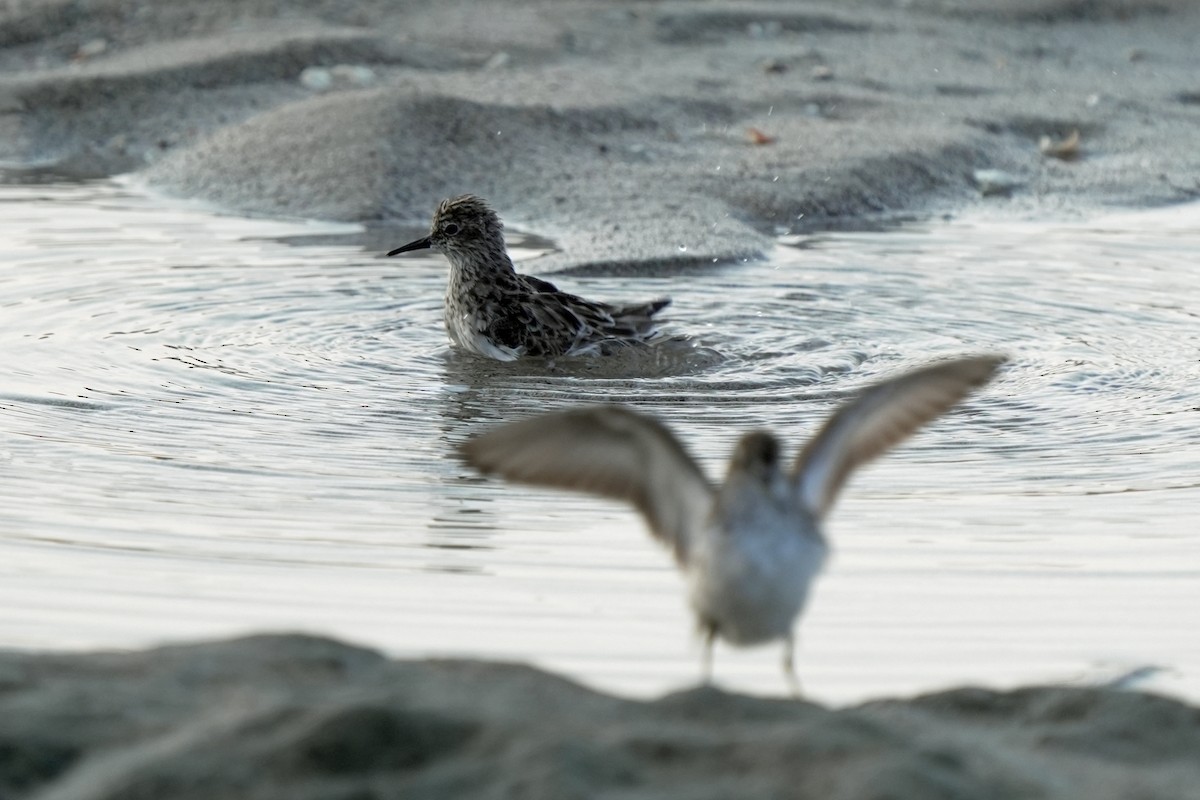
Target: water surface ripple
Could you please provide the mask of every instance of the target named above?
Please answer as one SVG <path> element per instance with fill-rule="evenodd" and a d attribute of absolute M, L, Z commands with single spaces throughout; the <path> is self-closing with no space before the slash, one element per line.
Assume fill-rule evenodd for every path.
<path fill-rule="evenodd" d="M 436 258 L 380 259 L 391 242 L 349 226 L 233 218 L 139 194 L 115 184 L 45 182 L 0 186 L 0 471 L 1 645 L 40 648 L 121 647 L 263 629 L 298 629 L 352 638 L 403 656 L 450 655 L 531 660 L 607 689 L 645 695 L 694 682 L 699 660 L 678 578 L 630 511 L 596 499 L 509 487 L 473 476 L 450 456 L 456 443 L 495 421 L 585 402 L 622 401 L 665 416 L 716 476 L 740 429 L 768 425 L 796 445 L 836 404 L 878 377 L 953 353 L 1003 350 L 1014 360 L 989 391 L 855 478 L 830 524 L 836 555 L 801 626 L 800 674 L 814 698 L 838 702 L 964 683 L 1091 682 L 1154 666 L 1146 685 L 1200 699 L 1200 650 L 1190 620 L 1200 598 L 1200 547 L 1194 522 L 1200 502 L 1198 311 L 1200 206 L 1134 213 L 1070 223 L 999 222 L 979 217 L 876 233 L 823 235 L 785 243 L 766 261 L 716 265 L 676 277 L 562 276 L 560 286 L 615 302 L 672 295 L 671 328 L 696 344 L 609 363 L 497 364 L 450 352 L 440 324 L 445 265 Z M 717 675 L 727 685 L 763 693 L 783 692 L 776 649 L 718 650 Z M 523 270 L 538 273 L 539 243 L 515 249 Z"/>

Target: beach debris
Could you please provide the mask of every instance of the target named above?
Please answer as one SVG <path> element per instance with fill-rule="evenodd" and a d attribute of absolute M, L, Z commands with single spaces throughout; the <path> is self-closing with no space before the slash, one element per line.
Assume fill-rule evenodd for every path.
<path fill-rule="evenodd" d="M 1175 670 L 1152 664 L 1130 669 L 1098 684 L 1102 687 L 1117 690 L 1146 690 L 1144 684 L 1164 674 L 1176 673 Z"/>
<path fill-rule="evenodd" d="M 1079 156 L 1080 134 L 1077 129 L 1065 138 L 1056 140 L 1047 135 L 1043 135 L 1040 139 L 1038 146 L 1040 153 L 1044 156 L 1056 158 L 1063 160 L 1073 160 Z"/>
<path fill-rule="evenodd" d="M 750 143 L 754 145 L 766 145 L 776 142 L 776 137 L 767 134 L 755 127 L 750 127 L 746 129 L 746 136 Z"/>
<path fill-rule="evenodd" d="M 1016 188 L 1023 185 L 1023 181 L 1012 174 L 1003 170 L 995 169 L 981 169 L 974 172 L 972 177 L 982 196 L 1007 196 Z"/>

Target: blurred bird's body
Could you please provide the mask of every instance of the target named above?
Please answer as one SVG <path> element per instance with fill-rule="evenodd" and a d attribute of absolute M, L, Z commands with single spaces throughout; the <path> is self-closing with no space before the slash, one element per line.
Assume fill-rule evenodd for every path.
<path fill-rule="evenodd" d="M 795 503 L 789 484 L 781 480 L 771 486 L 732 468 L 725 482 L 720 488 L 709 520 L 691 541 L 685 573 L 690 603 L 702 631 L 711 632 L 734 645 L 749 646 L 790 637 L 794 621 L 804 607 L 813 580 L 823 567 L 830 549 L 814 517 Z"/>

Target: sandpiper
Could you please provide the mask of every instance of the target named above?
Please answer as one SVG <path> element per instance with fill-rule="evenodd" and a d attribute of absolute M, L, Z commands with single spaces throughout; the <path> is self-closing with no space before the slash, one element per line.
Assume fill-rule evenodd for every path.
<path fill-rule="evenodd" d="M 444 322 L 451 341 L 458 347 L 493 359 L 509 361 L 525 356 L 544 357 L 606 354 L 623 345 L 647 343 L 661 335 L 653 316 L 671 302 L 665 298 L 623 307 L 590 301 L 559 290 L 551 282 L 517 273 L 505 248 L 501 221 L 485 201 L 471 194 L 445 200 L 436 209 L 429 235 L 388 252 L 388 256 L 430 247 L 446 256 L 452 267 L 445 296 Z"/>
<path fill-rule="evenodd" d="M 836 411 L 802 449 L 790 471 L 783 466 L 780 440 L 767 431 L 752 431 L 740 437 L 722 485 L 714 486 L 672 432 L 653 418 L 613 404 L 547 414 L 504 425 L 471 439 L 460 448 L 467 461 L 476 468 L 517 482 L 578 490 L 630 502 L 645 518 L 651 534 L 670 549 L 687 582 L 690 602 L 704 640 L 703 679 L 709 681 L 714 640 L 718 637 L 738 647 L 783 640 L 785 675 L 794 693 L 799 693 L 793 665 L 793 627 L 829 551 L 821 526 L 852 470 L 885 452 L 991 379 L 1005 358 L 985 354 L 936 363 L 875 384 Z"/>

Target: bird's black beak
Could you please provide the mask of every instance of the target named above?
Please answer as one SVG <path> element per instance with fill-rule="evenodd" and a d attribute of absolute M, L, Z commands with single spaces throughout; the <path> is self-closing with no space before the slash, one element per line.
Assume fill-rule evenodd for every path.
<path fill-rule="evenodd" d="M 387 253 L 387 256 L 394 256 L 402 253 L 431 247 L 431 237 L 427 236 L 401 246 Z"/>

